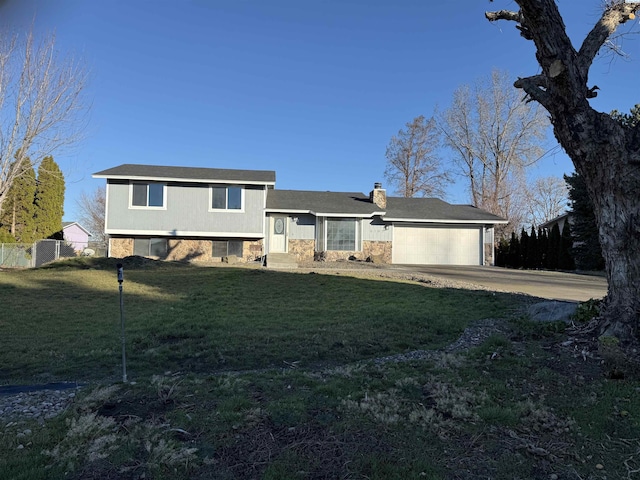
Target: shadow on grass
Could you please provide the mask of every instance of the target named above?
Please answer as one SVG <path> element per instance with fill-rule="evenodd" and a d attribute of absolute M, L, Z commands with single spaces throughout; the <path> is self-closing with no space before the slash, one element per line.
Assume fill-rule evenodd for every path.
<path fill-rule="evenodd" d="M 124 295 L 128 365 L 130 379 L 170 371 L 205 372 L 252 369 L 327 366 L 419 349 L 438 348 L 454 340 L 473 321 L 490 317 L 502 317 L 521 302 L 516 296 L 480 291 L 430 288 L 424 284 L 357 278 L 339 275 L 307 274 L 243 268 L 207 268 L 130 257 L 121 261 L 125 267 Z M 0 327 L 6 346 L 0 354 L 0 383 L 66 381 L 116 380 L 121 374 L 119 294 L 115 267 L 118 259 L 85 259 L 79 258 L 35 270 L 5 273 L 0 279 L 0 301 L 4 311 Z"/>

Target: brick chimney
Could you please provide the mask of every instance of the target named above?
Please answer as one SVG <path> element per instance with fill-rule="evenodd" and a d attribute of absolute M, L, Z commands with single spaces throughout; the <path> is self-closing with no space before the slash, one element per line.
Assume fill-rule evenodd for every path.
<path fill-rule="evenodd" d="M 386 209 L 386 190 L 382 188 L 382 184 L 379 182 L 374 183 L 374 189 L 370 192 L 370 196 L 369 198 L 371 202 L 376 204 L 380 209 Z"/>

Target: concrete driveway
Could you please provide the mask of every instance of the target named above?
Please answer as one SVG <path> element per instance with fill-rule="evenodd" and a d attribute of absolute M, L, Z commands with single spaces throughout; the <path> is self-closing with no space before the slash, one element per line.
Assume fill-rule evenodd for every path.
<path fill-rule="evenodd" d="M 477 284 L 496 290 L 527 294 L 538 297 L 555 300 L 570 301 L 585 301 L 591 298 L 600 298 L 606 295 L 607 289 L 606 277 L 602 276 L 547 271 L 521 270 L 514 270 L 495 267 L 467 266 L 399 265 L 394 265 L 395 269 L 407 270 L 452 280 Z"/>

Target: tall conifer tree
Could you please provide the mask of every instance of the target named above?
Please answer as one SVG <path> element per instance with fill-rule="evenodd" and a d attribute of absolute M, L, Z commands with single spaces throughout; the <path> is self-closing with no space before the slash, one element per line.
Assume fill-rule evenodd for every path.
<path fill-rule="evenodd" d="M 519 239 L 514 230 L 511 235 L 511 239 L 509 245 L 508 257 L 507 266 L 514 268 L 520 268 L 520 244 Z"/>
<path fill-rule="evenodd" d="M 36 188 L 36 176 L 32 164 L 29 160 L 21 165 L 21 171 L 16 177 L 8 192 L 0 213 L 0 229 L 6 233 L 10 234 L 17 242 L 24 243 L 32 243 L 36 238 L 36 232 L 34 215 L 35 211 L 34 199 Z M 15 162 L 13 168 L 17 168 Z"/>
<path fill-rule="evenodd" d="M 565 221 L 560 238 L 560 246 L 559 253 L 558 268 L 565 270 L 575 270 L 576 266 L 573 257 L 571 253 L 573 242 L 570 225 L 568 221 Z"/>
<path fill-rule="evenodd" d="M 557 221 L 553 226 L 550 233 L 548 238 L 547 251 L 547 268 L 554 270 L 558 269 L 559 263 L 559 254 L 560 250 L 561 236 L 559 228 Z"/>
<path fill-rule="evenodd" d="M 523 226 L 521 230 L 520 239 L 520 267 L 525 269 L 529 268 L 527 264 L 527 260 L 529 257 L 529 247 L 530 249 L 529 240 L 529 236 Z"/>
<path fill-rule="evenodd" d="M 62 224 L 65 187 L 65 183 L 63 174 L 53 157 L 49 156 L 43 159 L 39 166 L 38 170 L 37 187 L 35 196 L 36 214 L 36 224 L 38 237 L 42 239 L 54 236 L 62 233 Z"/>
<path fill-rule="evenodd" d="M 564 178 L 568 185 L 572 219 L 572 224 L 571 228 L 574 241 L 574 245 L 572 248 L 572 254 L 579 269 L 586 270 L 600 270 L 604 269 L 604 261 L 601 247 L 598 235 L 598 228 L 594 212 L 593 204 L 588 195 L 586 185 L 582 176 L 576 172 L 569 176 L 565 175 Z"/>
<path fill-rule="evenodd" d="M 526 268 L 530 269 L 534 269 L 539 268 L 539 262 L 540 264 L 539 255 L 539 246 L 535 228 L 536 227 L 532 226 L 529 236 L 529 244 L 527 253 Z"/>
<path fill-rule="evenodd" d="M 546 229 L 538 228 L 539 260 L 539 268 L 548 268 L 548 258 L 547 254 L 548 246 L 548 237 Z"/>

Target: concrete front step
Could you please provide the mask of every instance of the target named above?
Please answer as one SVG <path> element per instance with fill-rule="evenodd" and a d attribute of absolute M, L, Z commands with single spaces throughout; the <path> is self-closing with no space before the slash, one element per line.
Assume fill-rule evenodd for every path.
<path fill-rule="evenodd" d="M 286 253 L 268 253 L 266 259 L 266 266 L 269 268 L 297 268 L 298 266 L 297 262 L 294 256 L 290 255 Z"/>

